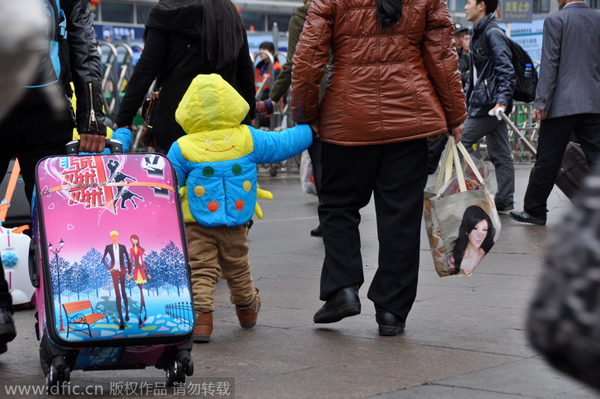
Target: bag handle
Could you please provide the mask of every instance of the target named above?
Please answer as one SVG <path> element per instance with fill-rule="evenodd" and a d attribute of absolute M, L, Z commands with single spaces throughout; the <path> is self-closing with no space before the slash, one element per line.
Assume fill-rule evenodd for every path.
<path fill-rule="evenodd" d="M 470 155 L 462 143 L 455 144 L 453 138 L 449 138 L 442 161 L 442 165 L 438 177 L 435 188 L 435 192 L 438 193 L 441 185 L 449 180 L 452 176 L 453 163 L 456 171 L 459 188 L 461 192 L 467 191 L 465 178 L 457 148 L 463 156 L 464 160 L 468 163 L 480 183 L 484 184 L 484 180 Z"/>
<path fill-rule="evenodd" d="M 15 160 L 7 188 L 7 190 L 4 198 L 0 204 L 0 226 L 6 219 L 8 209 L 17 184 L 20 172 L 20 166 L 17 158 Z"/>
<path fill-rule="evenodd" d="M 448 140 L 451 145 L 452 154 L 456 171 L 460 192 L 466 192 L 467 190 L 466 184 L 460 158 L 454 140 L 451 138 Z"/>
<path fill-rule="evenodd" d="M 463 155 L 464 159 L 468 163 L 472 170 L 475 175 L 480 182 L 480 183 L 484 184 L 484 179 L 480 173 L 474 162 L 472 158 L 462 143 L 463 142 L 460 142 L 456 145 Z"/>
<path fill-rule="evenodd" d="M 452 172 L 452 163 L 451 152 L 449 149 L 449 144 L 447 144 L 444 153 L 441 163 L 440 169 L 437 180 L 435 188 L 435 192 L 438 192 L 442 184 L 446 182 L 451 178 Z"/>

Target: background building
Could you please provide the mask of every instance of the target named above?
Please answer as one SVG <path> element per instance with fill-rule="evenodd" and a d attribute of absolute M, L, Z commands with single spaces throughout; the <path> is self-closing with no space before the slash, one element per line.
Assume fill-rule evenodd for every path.
<path fill-rule="evenodd" d="M 277 23 L 280 32 L 287 32 L 290 16 L 296 8 L 302 5 L 302 1 L 274 0 L 239 0 L 234 2 L 241 10 L 242 17 L 249 31 L 254 32 L 268 32 L 273 30 L 273 23 Z M 99 0 L 97 7 L 95 20 L 98 25 L 105 25 L 112 26 L 117 24 L 121 27 L 142 27 L 151 9 L 159 1 L 155 0 Z M 549 13 L 559 10 L 556 0 L 532 0 L 533 19 L 544 19 Z M 448 0 L 449 7 L 454 19 L 466 22 L 464 18 L 464 7 L 467 0 Z M 586 4 L 595 9 L 600 9 L 600 0 L 585 0 Z"/>
<path fill-rule="evenodd" d="M 248 31 L 249 44 L 251 51 L 257 50 L 260 43 L 264 41 L 272 41 L 281 53 L 287 51 L 287 34 L 289 19 L 296 8 L 302 5 L 302 1 L 276 0 L 234 0 L 234 3 L 239 9 Z M 96 9 L 95 16 L 95 29 L 98 40 L 115 42 L 126 41 L 135 45 L 143 46 L 142 40 L 143 26 L 153 6 L 157 4 L 158 0 L 93 0 Z M 507 30 L 511 37 L 525 48 L 530 54 L 534 60 L 539 60 L 541 52 L 541 41 L 543 20 L 549 13 L 558 11 L 558 5 L 556 0 L 500 0 L 510 4 L 504 7 L 525 7 L 529 12 L 532 22 L 512 24 Z M 447 0 L 453 19 L 460 22 L 467 27 L 471 25 L 465 18 L 464 7 L 467 0 Z M 600 10 L 600 0 L 584 0 L 591 8 Z"/>

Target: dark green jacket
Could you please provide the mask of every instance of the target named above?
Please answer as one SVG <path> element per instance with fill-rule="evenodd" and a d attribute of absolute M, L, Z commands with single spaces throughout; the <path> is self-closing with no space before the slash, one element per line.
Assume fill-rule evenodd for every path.
<path fill-rule="evenodd" d="M 279 102 L 288 90 L 291 84 L 291 76 L 293 64 L 292 61 L 298 41 L 304 25 L 310 4 L 310 2 L 296 9 L 289 22 L 288 35 L 288 50 L 285 63 L 282 70 L 279 74 L 269 94 L 269 97 L 272 101 Z M 323 96 L 326 85 L 326 79 L 327 75 L 326 73 L 321 83 L 320 98 Z"/>

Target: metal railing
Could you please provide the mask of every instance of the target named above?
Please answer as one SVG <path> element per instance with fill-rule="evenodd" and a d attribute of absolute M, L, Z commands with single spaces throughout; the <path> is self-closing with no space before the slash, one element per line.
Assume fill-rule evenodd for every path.
<path fill-rule="evenodd" d="M 165 313 L 171 317 L 176 320 L 193 326 L 194 320 L 193 310 L 191 302 L 177 302 L 175 303 L 165 305 Z"/>
<path fill-rule="evenodd" d="M 134 54 L 134 48 L 141 51 L 141 46 L 122 43 L 99 42 L 99 50 L 102 60 L 102 81 L 103 99 L 106 113 L 111 119 L 115 118 L 119 108 L 121 99 L 133 72 Z M 527 103 L 515 102 L 510 117 L 528 141 L 536 147 L 539 129 L 539 122 L 533 122 L 533 103 Z M 291 114 L 291 90 L 287 91 L 269 119 L 269 127 L 262 128 L 277 131 L 294 125 Z M 514 132 L 509 128 L 510 141 L 513 158 L 515 163 L 531 163 L 536 159 L 525 147 Z M 261 51 L 257 54 L 266 54 L 269 58 L 268 77 L 256 85 L 256 98 L 259 102 L 265 88 L 273 86 L 275 79 L 273 66 L 276 58 L 285 58 L 286 53 L 278 52 L 274 56 L 268 52 Z M 263 165 L 273 177 L 279 172 L 285 172 L 293 165 L 299 163 L 296 157 L 278 164 L 267 164 Z M 133 151 L 144 151 L 148 150 L 140 142 L 143 126 L 138 124 L 134 133 Z M 487 148 L 484 138 L 480 144 L 480 152 L 483 159 L 488 159 Z M 255 119 L 255 127 L 259 128 L 259 118 Z M 254 55 L 250 55 L 254 62 Z M 152 86 L 148 93 L 152 91 Z"/>
<path fill-rule="evenodd" d="M 533 103 L 514 102 L 510 118 L 526 139 L 535 147 L 537 147 L 540 122 L 533 122 Z M 509 138 L 511 146 L 511 151 L 514 163 L 521 164 L 532 163 L 535 161 L 535 157 L 525 146 L 521 141 L 518 135 L 514 133 L 512 129 L 509 125 Z M 480 154 L 483 160 L 489 160 L 489 156 L 487 152 L 487 147 L 484 136 L 480 144 Z"/>
<path fill-rule="evenodd" d="M 134 54 L 132 46 L 125 43 L 118 43 L 100 42 L 98 47 L 102 62 L 102 80 L 101 87 L 104 95 L 103 97 L 105 112 L 112 120 L 116 116 L 120 104 L 120 100 L 133 71 Z"/>

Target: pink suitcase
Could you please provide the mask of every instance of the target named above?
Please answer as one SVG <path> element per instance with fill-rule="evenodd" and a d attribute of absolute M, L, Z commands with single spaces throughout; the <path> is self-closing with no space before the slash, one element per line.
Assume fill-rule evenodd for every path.
<path fill-rule="evenodd" d="M 60 393 L 73 370 L 135 369 L 151 366 L 166 370 L 167 386 L 185 382 L 185 376 L 194 374 L 191 355 L 194 318 L 186 240 L 176 176 L 168 159 L 160 154 L 119 154 L 114 152 L 110 155 L 71 155 L 45 158 L 36 165 L 37 187 L 34 200 L 33 225 L 35 260 L 31 269 L 32 281 L 37 288 L 38 314 L 37 334 L 40 341 L 40 355 L 48 393 Z"/>

